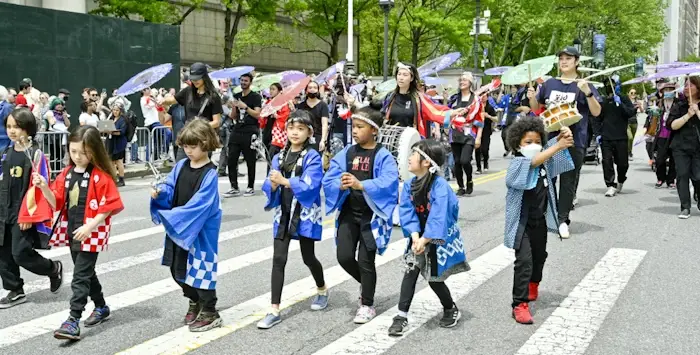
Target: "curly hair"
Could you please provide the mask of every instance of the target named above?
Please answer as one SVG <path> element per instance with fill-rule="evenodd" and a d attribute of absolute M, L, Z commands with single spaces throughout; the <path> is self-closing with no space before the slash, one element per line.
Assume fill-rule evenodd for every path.
<path fill-rule="evenodd" d="M 546 141 L 546 134 L 543 121 L 538 117 L 526 117 L 518 120 L 509 127 L 507 133 L 507 143 L 510 150 L 514 153 L 518 150 L 521 141 L 525 134 L 529 132 L 539 133 L 543 146 Z"/>

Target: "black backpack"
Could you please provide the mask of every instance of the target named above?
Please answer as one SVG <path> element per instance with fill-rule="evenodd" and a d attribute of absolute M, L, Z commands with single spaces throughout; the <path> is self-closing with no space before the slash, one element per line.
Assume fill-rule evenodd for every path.
<path fill-rule="evenodd" d="M 131 142 L 138 126 L 136 114 L 133 111 L 129 110 L 126 114 L 127 130 L 126 134 L 127 142 Z"/>

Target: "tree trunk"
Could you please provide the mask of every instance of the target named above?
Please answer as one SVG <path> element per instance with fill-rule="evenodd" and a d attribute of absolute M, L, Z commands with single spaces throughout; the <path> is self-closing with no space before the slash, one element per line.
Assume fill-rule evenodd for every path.
<path fill-rule="evenodd" d="M 225 19 L 225 26 L 224 49 L 224 56 L 223 67 L 226 68 L 232 66 L 232 60 L 233 46 L 236 36 L 238 32 L 238 28 L 241 19 L 243 15 L 242 10 L 242 3 L 239 2 L 234 16 L 233 11 L 230 6 L 226 6 Z M 233 24 L 232 21 L 232 16 L 233 18 Z"/>
<path fill-rule="evenodd" d="M 337 32 L 332 34 L 331 35 L 330 56 L 328 56 L 327 61 L 327 66 L 331 66 L 339 61 L 339 43 L 340 37 L 342 32 Z"/>
<path fill-rule="evenodd" d="M 411 62 L 415 65 L 417 65 L 418 61 L 418 57 L 420 46 L 421 29 L 420 27 L 415 29 L 412 32 L 412 41 L 411 58 Z"/>
<path fill-rule="evenodd" d="M 519 63 L 524 63 L 527 50 L 527 49 L 530 39 L 530 34 L 528 34 L 524 44 L 523 45 L 522 50 L 518 64 Z"/>
<path fill-rule="evenodd" d="M 551 37 L 550 40 L 546 54 L 546 55 L 550 55 L 550 53 L 553 53 L 556 40 L 558 34 L 556 29 L 554 29 Z"/>
<path fill-rule="evenodd" d="M 393 71 L 392 70 L 393 64 L 395 60 L 395 54 L 396 42 L 400 26 L 400 22 L 404 15 L 407 7 L 402 7 L 397 19 L 397 22 L 392 35 L 388 51 L 389 51 L 389 72 Z"/>
<path fill-rule="evenodd" d="M 502 53 L 498 61 L 497 62 L 496 66 L 501 66 L 504 61 L 506 57 L 506 55 L 509 51 L 509 47 L 511 42 L 511 24 L 510 21 L 507 25 L 506 30 Z"/>

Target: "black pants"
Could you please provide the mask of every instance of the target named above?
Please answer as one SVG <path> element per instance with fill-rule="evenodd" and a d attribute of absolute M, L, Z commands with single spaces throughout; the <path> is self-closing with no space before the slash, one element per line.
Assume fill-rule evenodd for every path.
<path fill-rule="evenodd" d="M 559 217 L 559 223 L 569 223 L 569 215 L 573 205 L 573 201 L 576 196 L 576 193 L 580 176 L 580 172 L 584 157 L 584 148 L 574 147 L 570 147 L 568 150 L 572 158 L 575 168 L 575 169 L 561 174 L 559 178 L 560 182 L 559 195 L 559 203 L 558 207 Z"/>
<path fill-rule="evenodd" d="M 254 188 L 255 175 L 255 170 L 257 158 L 257 152 L 251 146 L 252 133 L 236 133 L 234 132 L 229 139 L 228 157 L 229 177 L 230 184 L 233 189 L 238 189 L 238 159 L 242 151 L 247 168 L 248 186 L 249 190 Z"/>
<path fill-rule="evenodd" d="M 650 160 L 654 160 L 654 143 L 652 142 L 646 142 L 646 150 Z"/>
<path fill-rule="evenodd" d="M 70 315 L 78 319 L 80 319 L 90 296 L 96 307 L 102 307 L 106 304 L 102 290 L 102 287 L 96 275 L 95 268 L 99 253 L 95 253 L 71 250 L 71 255 L 74 265 L 73 276 L 71 287 L 73 294 L 70 300 Z"/>
<path fill-rule="evenodd" d="M 700 150 L 683 150 L 677 149 L 673 151 L 677 174 L 677 187 L 678 193 L 681 203 L 681 210 L 690 209 L 691 205 L 690 182 L 691 180 L 697 193 L 700 189 Z"/>
<path fill-rule="evenodd" d="M 615 166 L 617 166 L 617 182 L 622 183 L 626 182 L 627 176 L 626 176 L 629 166 L 627 140 L 616 140 L 614 141 L 602 141 L 601 145 L 602 153 L 602 160 L 604 180 L 607 187 L 616 187 L 616 181 Z"/>
<path fill-rule="evenodd" d="M 270 164 L 268 164 L 267 171 L 267 175 L 269 175 L 271 164 L 271 159 L 277 154 L 281 151 L 281 148 L 274 145 L 272 145 L 269 147 L 269 151 L 268 162 L 270 162 Z"/>
<path fill-rule="evenodd" d="M 361 284 L 361 291 L 362 305 L 369 306 L 373 306 L 377 276 L 375 264 L 376 250 L 369 251 L 365 242 L 361 235 L 361 224 L 357 223 L 351 213 L 347 213 L 347 216 L 342 216 L 337 231 L 337 259 L 342 268 L 357 281 Z M 366 228 L 370 225 L 366 224 L 362 226 Z M 357 260 L 354 258 L 357 253 Z"/>
<path fill-rule="evenodd" d="M 656 167 L 656 172 L 657 180 L 669 184 L 675 182 L 676 178 L 676 171 L 677 166 L 673 152 L 669 146 L 669 140 L 665 138 L 658 138 L 656 141 L 657 150 Z"/>
<path fill-rule="evenodd" d="M 399 302 L 398 309 L 402 312 L 408 312 L 415 293 L 416 285 L 418 279 L 420 275 L 420 269 L 415 268 L 405 273 L 402 281 Z M 450 291 L 445 282 L 429 282 L 428 284 L 438 297 L 444 309 L 449 309 L 453 308 L 454 304 Z"/>
<path fill-rule="evenodd" d="M 508 147 L 507 140 L 507 134 L 508 126 L 503 126 L 501 132 L 501 136 L 504 148 L 506 153 L 508 153 L 510 152 L 510 148 Z"/>
<path fill-rule="evenodd" d="M 526 227 L 521 239 L 519 248 L 515 250 L 514 274 L 513 289 L 513 301 L 512 306 L 516 307 L 519 303 L 528 303 L 529 287 L 529 282 L 538 283 L 542 280 L 542 274 L 545 262 L 548 255 L 546 250 L 547 240 L 547 231 L 546 220 L 543 218 L 538 221 L 531 221 Z"/>
<path fill-rule="evenodd" d="M 271 276 L 271 304 L 277 305 L 281 303 L 281 295 L 284 284 L 285 268 L 287 262 L 289 246 L 292 239 L 288 237 L 284 239 L 279 239 L 275 238 L 273 244 L 273 264 Z M 325 282 L 322 265 L 316 257 L 314 251 L 315 241 L 310 239 L 301 237 L 299 240 L 302 257 L 304 264 L 309 268 L 318 288 L 325 286 Z"/>
<path fill-rule="evenodd" d="M 200 303 L 202 310 L 209 312 L 216 312 L 216 305 L 217 301 L 216 290 L 200 289 L 194 288 L 184 283 L 176 280 L 174 272 L 171 267 L 171 275 L 173 275 L 173 278 L 182 289 L 183 291 L 183 295 L 191 301 L 196 303 Z"/>
<path fill-rule="evenodd" d="M 455 163 L 455 176 L 460 189 L 464 189 L 465 186 L 463 178 L 466 173 L 467 183 L 472 182 L 472 169 L 471 162 L 474 149 L 474 145 L 469 143 L 465 144 L 453 143 L 451 145 Z"/>
<path fill-rule="evenodd" d="M 4 242 L 3 246 L 0 246 L 0 277 L 2 278 L 3 288 L 9 291 L 17 291 L 23 289 L 23 280 L 20 275 L 20 267 L 40 276 L 52 276 L 55 272 L 54 267 L 54 263 L 50 260 L 43 257 L 33 248 L 34 240 L 37 236 L 37 232 L 34 226 L 24 231 L 20 230 L 18 224 L 5 224 Z"/>
<path fill-rule="evenodd" d="M 483 168 L 488 170 L 489 166 L 489 162 L 488 164 L 491 137 L 488 134 L 484 134 L 481 139 L 481 143 L 480 147 L 476 149 L 475 154 L 477 171 L 482 171 L 482 159 L 483 161 Z M 486 124 L 491 124 L 487 122 Z"/>

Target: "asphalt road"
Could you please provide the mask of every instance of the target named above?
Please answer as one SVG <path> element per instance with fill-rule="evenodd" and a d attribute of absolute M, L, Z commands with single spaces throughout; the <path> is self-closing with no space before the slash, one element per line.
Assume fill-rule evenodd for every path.
<path fill-rule="evenodd" d="M 74 344 L 54 340 L 50 333 L 67 317 L 71 291 L 68 283 L 55 295 L 48 292 L 46 279 L 24 272 L 29 302 L 0 312 L 0 354 L 111 354 L 123 351 L 135 354 L 194 352 L 200 354 L 443 354 L 700 354 L 698 311 L 691 295 L 700 293 L 700 264 L 697 257 L 700 215 L 696 208 L 688 221 L 675 218 L 680 209 L 675 190 L 653 188 L 655 177 L 647 165 L 642 146 L 635 148 L 636 159 L 632 161 L 628 180 L 620 196 L 606 198 L 601 166 L 584 166 L 578 192 L 579 204 L 572 214 L 571 239 L 562 241 L 550 234 L 547 260 L 539 300 L 532 304 L 535 325 L 517 325 L 511 317 L 512 255 L 501 247 L 503 239 L 505 188 L 502 170 L 506 169 L 510 158 L 503 158 L 500 137 L 493 135 L 491 171 L 479 177 L 473 196 L 461 198 L 460 223 L 473 270 L 448 282 L 464 316 L 455 329 L 438 328 L 440 304 L 424 280 L 420 281 L 409 318 L 412 332 L 399 339 L 385 336 L 397 306 L 402 275 L 401 243 L 394 244 L 383 257 L 377 257 L 378 281 L 375 300 L 378 318 L 363 327 L 351 323 L 357 306 L 358 286 L 338 266 L 329 218 L 323 240 L 316 245 L 316 254 L 324 266 L 327 282 L 332 285 L 329 309 L 317 312 L 308 309 L 314 285 L 294 243 L 288 260 L 283 301 L 283 322 L 269 331 L 258 330 L 254 325 L 269 309 L 272 213 L 263 211 L 264 195 L 223 199 L 224 216 L 220 246 L 219 305 L 226 327 L 195 337 L 180 325 L 188 304 L 164 267 L 159 264 L 164 235 L 148 218 L 148 179 L 129 180 L 121 192 L 127 209 L 115 218 L 111 249 L 99 255 L 98 274 L 113 313 L 111 320 L 93 329 L 83 328 L 83 340 Z M 72 273 L 72 264 L 66 250 L 48 251 L 66 264 L 66 276 Z M 226 178 L 221 178 L 221 193 L 229 187 Z M 401 232 L 395 228 L 393 241 L 401 241 Z M 89 304 L 85 318 L 93 308 Z"/>

